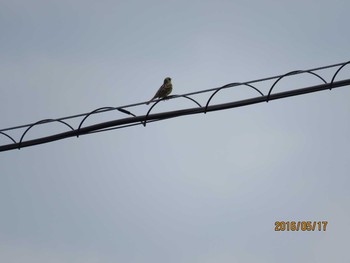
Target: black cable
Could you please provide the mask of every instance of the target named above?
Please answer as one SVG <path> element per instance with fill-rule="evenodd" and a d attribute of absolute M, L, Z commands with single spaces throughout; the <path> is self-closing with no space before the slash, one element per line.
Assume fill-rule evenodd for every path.
<path fill-rule="evenodd" d="M 331 89 L 337 87 L 349 85 L 349 80 L 335 81 L 337 75 L 346 65 L 350 64 L 350 61 L 342 63 L 339 63 L 307 70 L 303 70 L 293 71 L 282 75 L 254 80 L 242 83 L 230 83 L 218 88 L 207 89 L 180 95 L 173 95 L 163 99 L 156 100 L 148 110 L 147 114 L 142 116 L 137 116 L 124 108 L 129 108 L 145 104 L 147 102 L 136 103 L 119 107 L 105 107 L 94 110 L 88 113 L 81 114 L 55 119 L 47 119 L 39 121 L 35 123 L 8 128 L 0 130 L 0 135 L 3 135 L 13 142 L 12 144 L 0 146 L 0 151 L 30 146 L 64 138 L 83 135 L 117 129 L 140 125 L 146 126 L 147 123 L 185 115 L 194 114 L 237 107 L 237 105 L 242 106 L 285 97 L 294 96 L 326 89 Z M 319 79 L 323 84 L 297 90 L 292 90 L 285 92 L 274 94 L 272 92 L 279 81 L 284 78 L 305 73 L 310 74 Z M 215 105 L 210 105 L 212 98 L 223 89 L 232 88 L 240 85 L 244 85 L 257 91 L 260 96 L 255 98 Z M 52 122 L 58 122 L 68 127 L 71 131 L 50 136 L 28 141 L 24 141 L 25 136 L 28 131 L 35 126 L 49 123 Z M 197 107 L 195 108 L 155 114 L 150 114 L 160 101 L 167 99 L 176 99 L 184 98 L 190 100 L 195 103 Z M 117 110 L 132 117 L 101 123 L 86 127 L 82 127 L 85 121 L 90 115 L 106 112 L 106 111 Z M 254 83 L 276 79 L 271 86 L 267 95 L 266 95 L 253 85 Z M 314 71 L 327 69 L 333 67 L 338 67 L 329 83 L 321 76 Z M 208 92 L 212 93 L 204 106 L 189 96 Z M 13 130 L 27 128 L 22 134 L 21 138 L 17 141 L 4 131 Z M 85 117 L 81 120 L 77 130 L 63 120 L 70 119 L 80 117 Z"/>
<path fill-rule="evenodd" d="M 86 116 L 90 114 L 98 114 L 113 110 L 117 110 L 130 115 L 134 115 L 130 112 L 124 109 L 144 105 L 149 101 L 144 101 L 146 102 L 135 103 L 117 107 L 105 107 L 107 108 L 96 112 L 83 113 L 59 118 L 47 120 L 39 124 L 39 125 L 57 121 L 61 121 Z M 263 78 L 246 82 L 238 83 L 231 83 L 220 87 L 202 90 L 188 93 L 180 95 L 174 95 L 169 98 L 174 100 L 175 98 L 188 96 L 215 91 L 221 89 L 232 88 L 236 86 L 256 83 L 281 78 L 285 76 L 285 74 L 281 74 L 283 75 L 279 75 L 271 77 Z M 350 62 L 342 62 L 344 63 L 339 63 L 310 69 L 308 70 L 294 71 L 294 74 L 289 75 L 296 75 L 301 74 L 307 72 L 312 72 L 341 66 L 342 67 Z M 31 126 L 36 123 L 31 123 L 29 124 L 21 125 L 8 128 L 0 129 L 0 132 L 8 131 L 17 129 L 26 128 Z"/>
<path fill-rule="evenodd" d="M 337 88 L 350 85 L 350 79 L 343 80 L 299 89 L 290 90 L 283 92 L 266 95 L 248 99 L 221 104 L 185 109 L 174 111 L 160 113 L 126 118 L 101 123 L 81 128 L 78 130 L 69 131 L 41 138 L 0 146 L 0 151 L 6 151 L 50 142 L 76 136 L 102 131 L 133 126 L 148 123 L 152 121 L 157 121 L 181 116 L 190 115 L 209 112 L 245 106 L 269 101 L 283 98 L 305 94 L 324 90 Z"/>

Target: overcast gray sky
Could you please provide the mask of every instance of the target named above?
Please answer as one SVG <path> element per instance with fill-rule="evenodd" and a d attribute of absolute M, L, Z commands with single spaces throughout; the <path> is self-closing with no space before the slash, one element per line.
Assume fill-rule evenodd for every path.
<path fill-rule="evenodd" d="M 80 263 L 115 262 L 201 262 L 349 262 L 350 208 L 349 178 L 350 164 L 350 87 L 337 89 L 229 110 L 178 118 L 149 124 L 145 127 L 134 127 L 91 135 L 0 153 L 0 261 L 19 263 L 76 262 Z M 0 0 L 0 46 L 1 128 L 86 112 L 105 106 L 117 106 L 149 100 L 167 76 L 173 77 L 174 95 L 212 88 L 232 82 L 245 81 L 350 60 L 349 1 L 127 1 L 42 1 Z M 275 221 L 294 221 L 328 221 L 327 232 L 274 232 Z M 257 95 L 252 91 L 242 88 L 222 91 L 213 99 L 213 103 L 227 102 Z M 281 81 L 278 91 L 320 83 L 308 75 Z M 38 126 L 27 134 L 28 139 L 66 130 L 58 124 Z M 166 111 L 194 106 L 190 101 L 177 99 L 160 103 L 155 111 Z M 88 119 L 86 125 L 122 117 L 122 113 L 113 112 Z M 338 79 L 350 78 L 350 65 L 339 74 Z M 148 108 L 143 105 L 135 113 L 144 114 Z M 0 140 L 1 146 L 10 142 L 4 135 Z M 335 68 L 323 74 L 329 80 Z M 21 134 L 11 133 L 17 140 Z"/>

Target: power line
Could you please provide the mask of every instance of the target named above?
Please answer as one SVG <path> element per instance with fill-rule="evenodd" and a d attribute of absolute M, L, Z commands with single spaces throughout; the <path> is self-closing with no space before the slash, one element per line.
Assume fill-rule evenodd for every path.
<path fill-rule="evenodd" d="M 340 67 L 339 69 L 350 63 L 350 61 L 345 62 L 324 66 L 310 69 L 306 70 L 298 70 L 290 72 L 289 73 L 265 78 L 262 78 L 250 81 L 238 83 L 239 82 L 231 83 L 227 84 L 221 87 L 214 88 L 197 91 L 179 95 L 172 96 L 172 98 L 188 96 L 201 94 L 219 90 L 222 89 L 231 88 L 242 85 L 251 85 L 257 83 L 276 79 L 277 80 L 284 77 L 288 74 L 288 76 L 297 75 L 305 73 L 309 73 L 322 70 L 338 67 Z M 106 107 L 98 111 L 94 110 L 93 112 L 83 113 L 60 118 L 44 120 L 38 125 L 58 121 L 62 121 L 75 118 L 84 117 L 90 114 L 97 114 L 107 112 L 107 111 L 118 110 L 127 114 L 131 113 L 123 109 L 139 106 L 146 104 L 147 100 L 146 102 L 135 103 L 117 107 Z M 21 125 L 8 128 L 0 129 L 0 133 L 1 132 L 23 128 L 30 127 L 36 123 L 31 123 L 29 124 Z"/>
<path fill-rule="evenodd" d="M 110 130 L 124 128 L 139 125 L 145 125 L 151 122 L 182 116 L 221 110 L 249 105 L 294 96 L 335 88 L 346 86 L 350 85 L 350 79 L 335 81 L 337 75 L 343 67 L 350 63 L 350 61 L 332 65 L 306 70 L 293 71 L 286 74 L 272 77 L 255 80 L 242 83 L 231 83 L 218 88 L 203 90 L 180 95 L 171 96 L 169 99 L 185 98 L 194 102 L 197 107 L 161 113 L 151 114 L 152 109 L 163 99 L 157 101 L 151 106 L 146 114 L 141 116 L 137 116 L 129 111 L 124 109 L 142 105 L 147 102 L 136 103 L 119 107 L 106 107 L 97 109 L 89 113 L 81 114 L 55 119 L 42 120 L 38 122 L 0 130 L 0 133 L 10 139 L 14 143 L 0 146 L 0 151 L 6 151 L 41 144 L 72 137 Z M 230 102 L 222 104 L 210 105 L 210 101 L 217 93 L 223 89 L 231 88 L 243 85 L 247 86 L 255 90 L 259 93 L 258 97 L 237 101 Z M 277 93 L 271 93 L 280 80 L 289 76 L 301 74 L 303 73 L 311 74 L 316 77 L 323 83 L 319 85 Z M 70 130 L 66 132 L 26 141 L 24 141 L 24 137 L 29 130 L 35 126 L 51 122 L 59 122 L 67 126 Z M 124 118 L 101 123 L 85 127 L 82 126 L 85 120 L 93 114 L 105 112 L 112 110 L 117 110 L 133 117 Z M 275 79 L 275 81 L 271 86 L 267 95 L 263 93 L 253 85 L 255 83 Z M 331 68 L 338 67 L 333 75 L 332 80 L 328 82 L 321 76 L 314 71 L 322 70 Z M 213 92 L 204 106 L 190 96 L 193 95 L 208 92 Z M 18 142 L 4 131 L 22 129 L 26 128 Z M 74 118 L 83 117 L 84 117 L 76 130 L 69 124 L 65 120 Z"/>

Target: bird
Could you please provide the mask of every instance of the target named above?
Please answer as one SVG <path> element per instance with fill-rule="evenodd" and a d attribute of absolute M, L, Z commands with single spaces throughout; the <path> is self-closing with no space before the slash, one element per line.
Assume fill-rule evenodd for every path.
<path fill-rule="evenodd" d="M 171 79 L 170 77 L 166 77 L 163 84 L 158 90 L 151 100 L 146 103 L 146 105 L 147 105 L 155 99 L 158 98 L 164 98 L 168 96 L 172 91 L 172 86 Z"/>

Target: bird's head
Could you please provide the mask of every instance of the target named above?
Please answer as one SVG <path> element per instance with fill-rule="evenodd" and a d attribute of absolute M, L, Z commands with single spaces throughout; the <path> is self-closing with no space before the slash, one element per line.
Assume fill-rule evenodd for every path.
<path fill-rule="evenodd" d="M 164 84 L 169 83 L 171 82 L 171 78 L 169 77 L 168 77 L 164 79 Z"/>

